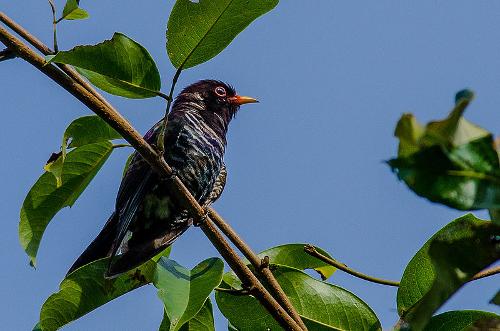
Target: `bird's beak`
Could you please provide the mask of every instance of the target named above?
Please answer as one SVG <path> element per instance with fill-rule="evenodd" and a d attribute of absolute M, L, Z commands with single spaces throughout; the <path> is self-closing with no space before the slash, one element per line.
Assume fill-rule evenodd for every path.
<path fill-rule="evenodd" d="M 256 99 L 251 97 L 235 95 L 236 96 L 230 97 L 229 96 L 228 100 L 231 104 L 240 105 L 250 103 L 255 103 L 260 102 Z"/>

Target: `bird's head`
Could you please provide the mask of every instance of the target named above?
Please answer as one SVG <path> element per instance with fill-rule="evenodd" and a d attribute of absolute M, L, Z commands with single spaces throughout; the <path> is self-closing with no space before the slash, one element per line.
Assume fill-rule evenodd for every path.
<path fill-rule="evenodd" d="M 176 99 L 173 106 L 172 112 L 197 112 L 203 119 L 214 131 L 219 132 L 225 135 L 229 123 L 239 109 L 242 104 L 259 102 L 256 99 L 249 97 L 237 95 L 235 89 L 229 85 L 220 81 L 212 80 L 202 80 L 190 85 L 183 89 Z"/>

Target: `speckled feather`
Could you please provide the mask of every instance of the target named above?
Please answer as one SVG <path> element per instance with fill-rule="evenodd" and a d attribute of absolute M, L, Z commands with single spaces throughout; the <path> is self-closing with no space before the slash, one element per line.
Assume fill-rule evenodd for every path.
<path fill-rule="evenodd" d="M 113 276 L 129 270 L 143 263 L 167 247 L 193 224 L 187 212 L 181 208 L 170 188 L 169 179 L 161 179 L 138 153 L 135 153 L 121 184 L 117 197 L 115 210 L 101 232 L 72 266 L 68 273 L 85 264 L 102 257 L 111 256 L 107 276 Z M 182 91 L 176 99 L 169 115 L 164 143 L 165 149 L 165 159 L 200 204 L 207 206 L 219 197 L 224 187 L 226 176 L 226 171 L 223 161 L 228 125 L 238 109 L 238 105 L 231 105 L 213 93 L 216 87 L 223 87 L 227 92 L 228 97 L 236 94 L 233 88 L 219 81 L 205 80 L 191 85 Z M 144 138 L 149 144 L 156 144 L 162 121 L 151 128 Z"/>

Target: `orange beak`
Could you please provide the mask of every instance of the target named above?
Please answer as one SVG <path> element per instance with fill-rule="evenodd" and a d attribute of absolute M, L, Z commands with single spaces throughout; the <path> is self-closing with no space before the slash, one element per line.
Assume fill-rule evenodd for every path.
<path fill-rule="evenodd" d="M 227 98 L 230 103 L 240 106 L 239 105 L 250 103 L 256 103 L 260 102 L 256 99 L 251 97 L 235 95 L 235 96 Z"/>

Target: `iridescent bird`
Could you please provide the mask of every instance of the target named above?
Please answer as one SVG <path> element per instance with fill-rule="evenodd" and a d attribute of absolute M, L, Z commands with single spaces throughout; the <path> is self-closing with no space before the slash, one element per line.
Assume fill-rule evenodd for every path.
<path fill-rule="evenodd" d="M 170 179 L 161 179 L 138 153 L 134 153 L 129 167 L 123 179 L 117 196 L 115 210 L 99 234 L 80 256 L 69 270 L 68 274 L 84 265 L 101 258 L 110 257 L 109 267 L 106 276 L 111 277 L 135 268 L 160 252 L 170 245 L 194 223 L 186 210 L 182 208 L 171 191 Z M 257 102 L 254 98 L 239 96 L 232 87 L 222 82 L 213 80 L 202 80 L 187 87 L 178 95 L 169 114 L 164 140 L 165 160 L 201 205 L 207 207 L 221 195 L 226 181 L 226 170 L 223 160 L 226 144 L 226 136 L 229 124 L 242 104 Z M 156 144 L 163 121 L 160 121 L 148 131 L 144 138 L 149 144 Z"/>

